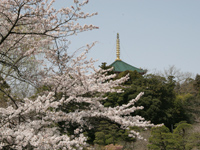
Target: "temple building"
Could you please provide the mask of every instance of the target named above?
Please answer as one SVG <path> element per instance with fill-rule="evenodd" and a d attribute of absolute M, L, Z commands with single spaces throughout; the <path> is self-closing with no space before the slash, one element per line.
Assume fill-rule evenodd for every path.
<path fill-rule="evenodd" d="M 128 64 L 120 59 L 120 46 L 119 33 L 117 33 L 116 49 L 116 55 L 117 57 L 115 61 L 111 64 L 109 65 L 111 66 L 115 69 L 113 70 L 115 73 L 119 73 L 125 71 L 136 71 L 141 74 L 142 74 L 142 75 L 146 73 L 148 71 L 141 69 L 137 68 L 129 64 Z"/>

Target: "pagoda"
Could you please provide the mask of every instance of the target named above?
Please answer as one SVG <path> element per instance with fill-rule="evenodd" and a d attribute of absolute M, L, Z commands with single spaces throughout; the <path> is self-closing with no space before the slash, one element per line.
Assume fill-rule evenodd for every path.
<path fill-rule="evenodd" d="M 125 71 L 136 71 L 141 74 L 142 74 L 142 75 L 146 73 L 146 70 L 140 69 L 133 66 L 129 64 L 128 64 L 120 59 L 120 46 L 119 33 L 117 33 L 116 49 L 116 54 L 117 58 L 116 59 L 110 66 L 114 68 L 113 70 L 115 73 L 119 73 Z"/>

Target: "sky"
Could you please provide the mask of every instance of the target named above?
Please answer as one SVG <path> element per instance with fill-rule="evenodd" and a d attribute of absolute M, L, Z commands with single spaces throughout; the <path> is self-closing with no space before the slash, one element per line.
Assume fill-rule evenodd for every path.
<path fill-rule="evenodd" d="M 98 15 L 84 20 L 81 20 L 80 23 L 85 24 L 92 24 L 97 26 L 100 28 L 94 30 L 81 33 L 76 36 L 68 37 L 71 42 L 70 49 L 75 50 L 87 44 L 97 41 L 97 43 L 88 54 L 88 56 L 98 60 L 95 67 L 98 67 L 102 62 L 106 62 L 108 65 L 115 61 L 116 57 L 116 39 L 117 33 L 119 33 L 120 41 L 120 58 L 125 62 L 135 67 L 149 70 L 151 72 L 167 70 L 170 66 L 174 66 L 184 72 L 189 72 L 195 75 L 200 73 L 200 8 L 200 0 L 90 0 L 88 4 L 82 8 L 83 11 L 91 13 L 98 12 Z M 69 7 L 69 0 L 57 0 L 54 5 L 56 8 L 61 7 Z"/>

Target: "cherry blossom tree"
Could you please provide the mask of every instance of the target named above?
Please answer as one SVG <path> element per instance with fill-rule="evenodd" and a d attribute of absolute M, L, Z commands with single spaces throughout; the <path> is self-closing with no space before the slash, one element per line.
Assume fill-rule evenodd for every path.
<path fill-rule="evenodd" d="M 44 73 L 36 69 L 33 69 L 33 65 L 28 65 L 32 63 L 36 64 L 39 62 L 34 58 L 42 53 L 46 55 L 54 55 L 59 53 L 58 48 L 52 49 L 51 47 L 47 48 L 47 46 L 51 45 L 55 45 L 55 42 L 60 43 L 64 41 L 67 42 L 67 37 L 76 33 L 97 28 L 96 26 L 90 25 L 84 25 L 82 26 L 75 22 L 79 19 L 83 19 L 94 15 L 97 13 L 90 14 L 82 12 L 81 9 L 88 1 L 84 1 L 83 3 L 79 3 L 78 1 L 74 1 L 74 6 L 64 8 L 57 10 L 52 7 L 54 0 L 48 1 L 50 0 L 0 0 L 0 53 L 1 75 L 7 80 L 11 80 L 10 83 L 15 79 L 19 81 L 28 83 L 33 86 L 37 86 L 40 75 Z"/>
<path fill-rule="evenodd" d="M 130 114 L 139 109 L 143 109 L 143 107 L 135 107 L 134 103 L 139 100 L 143 93 L 141 93 L 127 104 L 115 107 L 104 107 L 100 102 L 107 99 L 103 96 L 108 92 L 124 92 L 118 87 L 129 78 L 127 76 L 117 80 L 112 80 L 116 75 L 107 75 L 108 70 L 96 69 L 94 66 L 95 61 L 92 59 L 88 60 L 86 56 L 89 50 L 93 47 L 95 43 L 88 44 L 84 47 L 85 51 L 80 55 L 76 57 L 67 53 L 66 45 L 68 36 L 81 32 L 98 28 L 93 25 L 84 25 L 82 26 L 75 22 L 79 19 L 84 19 L 96 15 L 96 13 L 86 14 L 80 10 L 88 1 L 79 2 L 78 0 L 74 0 L 74 6 L 64 8 L 57 10 L 52 7 L 55 0 L 0 0 L 0 61 L 2 69 L 1 76 L 10 81 L 14 79 L 27 83 L 33 86 L 45 86 L 47 89 L 37 94 L 36 98 L 25 98 L 18 102 L 9 92 L 3 91 L 7 96 L 11 100 L 12 104 L 5 108 L 0 108 L 0 149 L 82 149 L 86 144 L 87 138 L 83 134 L 83 130 L 94 128 L 91 119 L 98 118 L 102 118 L 107 119 L 120 125 L 124 129 L 128 129 L 132 126 L 137 126 L 141 127 L 154 126 L 150 122 L 146 121 L 141 116 L 131 116 Z M 36 63 L 41 69 L 32 73 L 30 68 L 25 63 Z M 71 124 L 76 124 L 77 127 L 72 134 L 68 132 Z M 138 132 L 130 130 L 129 136 L 135 136 L 141 138 Z M 37 55 L 42 55 L 44 59 L 37 59 Z M 72 103 L 74 107 L 71 108 Z"/>

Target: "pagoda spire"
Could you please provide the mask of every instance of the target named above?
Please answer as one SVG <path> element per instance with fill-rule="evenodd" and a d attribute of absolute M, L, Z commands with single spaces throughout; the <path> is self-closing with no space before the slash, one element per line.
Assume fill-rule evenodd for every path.
<path fill-rule="evenodd" d="M 116 56 L 117 56 L 116 60 L 120 60 L 121 62 L 120 55 L 120 46 L 119 33 L 117 33 L 117 37 L 116 46 Z"/>

